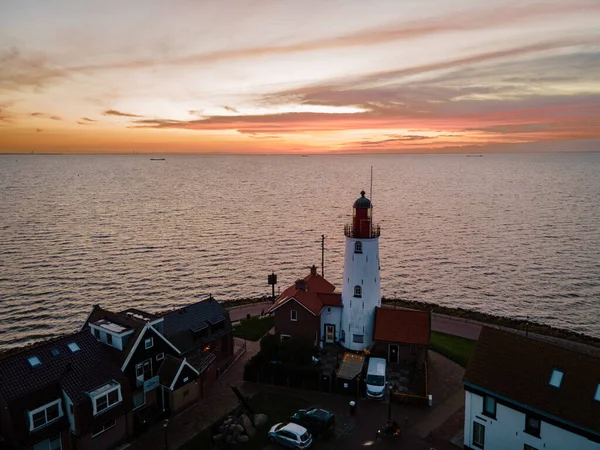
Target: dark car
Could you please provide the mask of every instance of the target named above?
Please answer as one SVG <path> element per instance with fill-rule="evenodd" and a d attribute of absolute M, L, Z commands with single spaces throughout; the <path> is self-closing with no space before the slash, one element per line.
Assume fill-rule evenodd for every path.
<path fill-rule="evenodd" d="M 335 418 L 334 414 L 324 409 L 317 407 L 312 407 L 307 409 L 300 409 L 290 417 L 290 422 L 293 422 L 303 426 L 308 429 L 313 436 L 320 438 L 332 438 L 335 430 Z"/>

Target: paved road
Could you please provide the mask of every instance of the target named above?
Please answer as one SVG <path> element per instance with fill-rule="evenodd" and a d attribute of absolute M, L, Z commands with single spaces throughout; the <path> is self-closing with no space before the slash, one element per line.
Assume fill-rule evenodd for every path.
<path fill-rule="evenodd" d="M 267 302 L 261 302 L 248 305 L 241 306 L 229 308 L 230 316 L 232 322 L 238 321 L 244 318 L 249 314 L 252 316 L 259 316 L 262 312 L 266 312 L 273 303 L 269 301 Z"/>

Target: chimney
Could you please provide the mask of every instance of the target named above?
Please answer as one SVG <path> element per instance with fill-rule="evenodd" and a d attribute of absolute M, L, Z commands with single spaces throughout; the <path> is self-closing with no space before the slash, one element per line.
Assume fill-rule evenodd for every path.
<path fill-rule="evenodd" d="M 303 279 L 298 279 L 295 284 L 296 289 L 307 291 L 307 284 L 305 280 Z"/>
<path fill-rule="evenodd" d="M 310 270 L 311 270 L 311 275 L 313 276 L 317 275 L 317 269 L 315 265 L 313 265 Z"/>

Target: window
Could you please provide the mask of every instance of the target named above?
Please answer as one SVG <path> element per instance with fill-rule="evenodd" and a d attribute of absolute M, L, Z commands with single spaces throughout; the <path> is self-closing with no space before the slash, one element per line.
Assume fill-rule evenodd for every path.
<path fill-rule="evenodd" d="M 46 439 L 34 445 L 33 450 L 62 450 L 62 444 L 60 434 L 51 437 Z"/>
<path fill-rule="evenodd" d="M 281 334 L 280 337 L 280 341 L 283 342 L 288 340 L 292 338 L 291 337 L 290 335 Z"/>
<path fill-rule="evenodd" d="M 185 390 L 183 393 L 183 397 L 187 397 L 189 394 L 189 389 Z"/>
<path fill-rule="evenodd" d="M 99 333 L 97 329 L 93 328 L 91 328 L 91 332 L 94 337 L 98 338 Z"/>
<path fill-rule="evenodd" d="M 111 419 L 113 420 L 108 421 L 103 424 L 93 428 L 92 431 L 92 438 L 94 438 L 99 435 L 103 433 L 116 425 L 116 419 Z"/>
<path fill-rule="evenodd" d="M 293 321 L 297 321 L 297 310 L 291 310 L 290 313 L 290 320 Z"/>
<path fill-rule="evenodd" d="M 151 379 L 153 374 L 152 367 L 152 359 L 148 359 L 136 365 L 136 377 L 138 382 L 138 386 L 142 385 L 145 380 Z"/>
<path fill-rule="evenodd" d="M 527 444 L 524 444 L 524 450 L 537 450 L 536 448 L 531 446 Z"/>
<path fill-rule="evenodd" d="M 189 377 L 184 377 L 183 379 L 183 383 L 187 383 L 189 381 Z"/>
<path fill-rule="evenodd" d="M 29 425 L 30 423 L 29 431 L 33 431 L 46 425 L 62 417 L 63 413 L 60 399 L 52 402 L 41 407 L 28 412 L 29 418 Z"/>
<path fill-rule="evenodd" d="M 341 330 L 340 341 L 345 342 L 345 330 Z"/>
<path fill-rule="evenodd" d="M 80 350 L 80 347 L 75 343 L 73 342 L 68 344 L 68 347 L 72 353 L 74 353 Z"/>
<path fill-rule="evenodd" d="M 355 243 L 355 253 L 362 253 L 362 242 L 358 241 L 356 242 Z"/>
<path fill-rule="evenodd" d="M 112 345 L 113 338 L 112 335 L 107 333 L 106 336 L 106 343 L 110 345 Z"/>
<path fill-rule="evenodd" d="M 41 366 L 41 362 L 37 356 L 33 356 L 28 358 L 28 361 L 32 368 L 33 367 L 37 367 Z"/>
<path fill-rule="evenodd" d="M 60 353 L 58 349 L 54 348 L 51 350 L 51 354 L 54 356 L 58 356 L 59 354 Z"/>
<path fill-rule="evenodd" d="M 536 437 L 540 437 L 540 431 L 541 423 L 539 419 L 535 417 L 528 414 L 526 416 L 526 421 L 525 432 Z"/>
<path fill-rule="evenodd" d="M 364 339 L 364 335 L 353 334 L 353 343 L 363 343 Z"/>
<path fill-rule="evenodd" d="M 560 388 L 563 378 L 564 374 L 565 373 L 560 370 L 556 369 L 553 369 L 549 383 L 552 387 Z"/>
<path fill-rule="evenodd" d="M 496 418 L 496 399 L 493 397 L 485 395 L 483 401 L 484 402 L 483 409 L 483 414 L 490 417 L 495 418 Z"/>
<path fill-rule="evenodd" d="M 164 359 L 164 353 L 158 353 L 160 354 L 156 355 L 156 360 L 159 361 Z"/>
<path fill-rule="evenodd" d="M 133 410 L 137 409 L 145 405 L 146 401 L 146 396 L 145 392 L 142 391 L 133 395 Z"/>
<path fill-rule="evenodd" d="M 477 422 L 473 422 L 473 435 L 472 444 L 475 446 L 480 448 L 484 448 L 485 434 L 485 428 L 483 424 Z"/>
<path fill-rule="evenodd" d="M 93 414 L 96 415 L 101 413 L 122 401 L 122 397 L 119 383 L 113 381 L 110 383 L 101 387 L 90 393 L 93 404 Z"/>
<path fill-rule="evenodd" d="M 145 349 L 147 349 L 152 348 L 153 344 L 153 338 L 151 337 L 145 339 Z"/>
<path fill-rule="evenodd" d="M 594 397 L 594 400 L 599 401 L 600 401 L 600 384 L 598 384 Z"/>
<path fill-rule="evenodd" d="M 358 297 L 358 298 L 362 297 L 362 291 L 361 287 L 357 285 L 357 286 L 354 287 L 354 297 Z"/>

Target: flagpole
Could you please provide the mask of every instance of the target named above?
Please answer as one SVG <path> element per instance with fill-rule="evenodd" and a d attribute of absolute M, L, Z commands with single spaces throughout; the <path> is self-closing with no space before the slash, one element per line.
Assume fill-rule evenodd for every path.
<path fill-rule="evenodd" d="M 372 195 L 373 189 L 373 166 L 371 166 L 370 183 L 370 229 L 370 233 L 369 237 L 372 237 L 373 223 L 372 211 L 373 205 L 373 199 Z"/>

